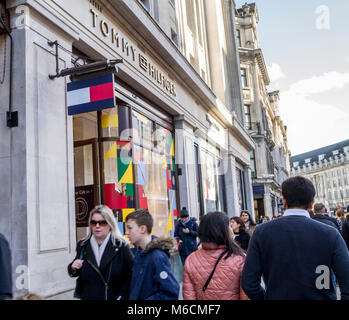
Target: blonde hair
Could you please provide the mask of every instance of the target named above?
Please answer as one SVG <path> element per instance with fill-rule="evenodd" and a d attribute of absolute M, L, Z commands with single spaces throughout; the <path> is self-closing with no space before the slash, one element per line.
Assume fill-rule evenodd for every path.
<path fill-rule="evenodd" d="M 21 296 L 16 298 L 15 300 L 45 300 L 44 297 L 41 296 L 34 293 L 28 293 L 26 294 L 25 294 Z"/>
<path fill-rule="evenodd" d="M 113 212 L 108 206 L 104 205 L 98 205 L 93 209 L 91 211 L 89 217 L 88 224 L 89 226 L 88 235 L 83 239 L 83 243 L 87 241 L 91 238 L 92 234 L 91 221 L 94 214 L 99 214 L 103 216 L 103 217 L 107 222 L 111 229 L 110 234 L 111 232 L 111 240 L 114 246 L 116 245 L 117 239 L 120 243 L 120 246 L 128 244 L 126 240 L 123 236 L 120 231 L 116 220 L 114 216 Z"/>

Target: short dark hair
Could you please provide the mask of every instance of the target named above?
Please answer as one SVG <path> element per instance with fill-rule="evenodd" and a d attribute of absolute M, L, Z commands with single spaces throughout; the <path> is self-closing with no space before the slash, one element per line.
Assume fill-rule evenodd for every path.
<path fill-rule="evenodd" d="M 290 178 L 286 180 L 282 183 L 282 195 L 286 201 L 288 207 L 291 208 L 299 207 L 300 208 L 308 209 L 315 196 L 315 189 L 313 183 L 308 179 L 301 176 L 296 176 Z"/>
<path fill-rule="evenodd" d="M 148 209 L 141 209 L 134 211 L 127 215 L 126 218 L 126 222 L 129 220 L 135 220 L 135 222 L 139 227 L 143 225 L 145 225 L 147 228 L 148 233 L 151 234 L 153 226 L 153 218 L 149 212 Z"/>
<path fill-rule="evenodd" d="M 198 235 L 201 243 L 213 243 L 217 245 L 225 245 L 228 251 L 226 258 L 230 256 L 231 254 L 242 255 L 244 251 L 234 242 L 229 232 L 229 223 L 230 221 L 226 213 L 222 212 L 211 212 L 202 216 L 198 230 Z"/>
<path fill-rule="evenodd" d="M 320 213 L 324 208 L 326 209 L 324 204 L 322 203 L 318 203 L 314 204 L 314 211 L 315 215 L 316 213 Z"/>
<path fill-rule="evenodd" d="M 240 217 L 234 216 L 236 217 L 232 217 L 230 220 L 230 221 L 234 220 L 237 224 L 240 224 L 239 231 L 239 232 L 247 230 L 246 229 L 246 227 L 243 221 Z"/>

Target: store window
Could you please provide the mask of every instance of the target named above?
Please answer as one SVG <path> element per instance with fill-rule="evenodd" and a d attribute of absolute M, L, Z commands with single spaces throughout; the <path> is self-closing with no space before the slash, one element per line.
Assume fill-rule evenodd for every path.
<path fill-rule="evenodd" d="M 169 236 L 174 234 L 174 217 L 178 216 L 177 203 L 177 178 L 174 157 L 174 139 L 172 131 L 133 109 L 128 104 L 119 104 L 117 107 L 73 116 L 75 185 L 76 205 L 77 241 L 86 236 L 87 232 L 87 220 L 89 211 L 97 204 L 106 204 L 113 210 L 118 222 L 120 230 L 124 233 L 124 224 L 126 216 L 137 208 L 148 208 L 154 219 L 154 225 L 153 232 L 158 236 Z"/>
<path fill-rule="evenodd" d="M 222 160 L 220 156 L 203 148 L 199 148 L 199 159 L 200 167 L 199 165 L 200 172 L 202 191 L 202 196 L 203 202 L 201 215 L 209 212 L 216 211 L 226 211 L 226 202 L 225 185 L 224 176 L 221 171 L 222 165 Z"/>
<path fill-rule="evenodd" d="M 194 145 L 195 161 L 195 171 L 196 175 L 197 189 L 196 187 L 197 193 L 198 205 L 200 209 L 200 216 L 204 214 L 204 203 L 202 185 L 202 171 L 199 159 L 200 158 L 199 153 L 199 145 L 195 143 Z"/>
<path fill-rule="evenodd" d="M 154 219 L 154 234 L 161 236 L 166 236 L 173 235 L 174 228 L 173 223 L 173 219 L 178 216 L 176 187 L 177 183 L 176 168 L 174 154 L 174 140 L 172 132 L 144 116 L 136 111 L 132 111 L 132 115 L 133 129 L 135 134 L 133 139 L 134 143 L 136 175 L 136 179 L 137 193 L 139 197 L 139 208 L 148 208 Z"/>
<path fill-rule="evenodd" d="M 246 192 L 246 188 L 245 181 L 244 173 L 243 169 L 239 167 L 236 167 L 237 188 L 238 198 L 239 211 L 243 210 L 247 210 Z"/>

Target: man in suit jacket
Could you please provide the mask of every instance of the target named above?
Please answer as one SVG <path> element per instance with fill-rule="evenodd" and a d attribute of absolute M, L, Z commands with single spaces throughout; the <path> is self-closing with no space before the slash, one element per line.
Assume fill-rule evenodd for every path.
<path fill-rule="evenodd" d="M 287 179 L 282 185 L 283 204 L 286 210 L 283 216 L 267 223 L 257 226 L 250 242 L 242 275 L 242 288 L 249 298 L 255 300 L 336 300 L 336 291 L 331 282 L 331 269 L 334 272 L 339 284 L 342 299 L 349 299 L 349 254 L 343 239 L 338 231 L 332 227 L 311 219 L 307 210 L 312 208 L 314 202 L 315 190 L 311 180 L 298 176 Z M 260 284 L 262 275 L 266 287 L 265 291 Z"/>

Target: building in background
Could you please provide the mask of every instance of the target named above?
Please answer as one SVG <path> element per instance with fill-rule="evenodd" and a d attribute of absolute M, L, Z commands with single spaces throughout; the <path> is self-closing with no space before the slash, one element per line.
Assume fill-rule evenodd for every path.
<path fill-rule="evenodd" d="M 35 292 L 46 297 L 71 297 L 76 281 L 68 276 L 66 267 L 75 255 L 76 242 L 86 235 L 88 211 L 96 204 L 105 203 L 115 211 L 122 232 L 126 215 L 135 209 L 147 207 L 154 217 L 154 234 L 161 236 L 172 236 L 179 209 L 186 206 L 191 216 L 197 218 L 210 211 L 226 211 L 229 216 L 239 215 L 241 209 L 247 209 L 253 213 L 253 194 L 251 181 L 250 152 L 256 145 L 244 127 L 244 117 L 238 53 L 235 37 L 235 1 L 189 0 L 86 0 L 8 1 L 0 0 L 6 7 L 10 18 L 13 42 L 13 71 L 9 69 L 10 54 L 9 37 L 0 34 L 0 70 L 5 70 L 5 77 L 0 86 L 0 140 L 0 175 L 3 185 L 0 192 L 0 212 L 0 231 L 9 239 L 13 255 L 14 295 Z M 69 77 L 48 77 L 63 69 L 107 59 L 122 59 L 114 78 L 115 86 L 111 99 L 115 98 L 115 107 L 69 115 L 66 106 L 75 104 L 71 94 L 66 94 Z M 18 126 L 8 127 L 5 120 L 10 94 L 13 102 L 13 111 L 18 111 Z M 15 84 L 10 92 L 9 74 Z M 15 281 L 21 276 L 27 281 Z M 2 55 L 5 50 L 6 60 Z"/>
<path fill-rule="evenodd" d="M 267 87 L 270 83 L 267 69 L 263 55 L 258 43 L 258 38 L 257 25 L 259 21 L 259 17 L 256 3 L 246 4 L 241 8 L 237 9 L 236 16 L 237 41 L 239 49 L 244 106 L 244 126 L 255 142 L 256 146 L 255 150 L 251 150 L 251 171 L 253 184 L 254 204 L 255 212 L 256 216 L 276 216 L 282 209 L 281 184 L 289 176 L 289 159 L 290 153 L 287 143 L 287 138 L 286 127 L 280 117 L 279 110 L 279 102 L 280 96 L 278 91 L 268 92 Z"/>
<path fill-rule="evenodd" d="M 339 205 L 346 209 L 349 204 L 349 139 L 341 142 L 321 148 L 297 155 L 291 157 L 291 176 L 300 175 L 310 179 L 314 184 L 316 191 L 315 201 L 324 203 L 328 210 L 330 210 L 332 214 L 336 211 Z"/>

